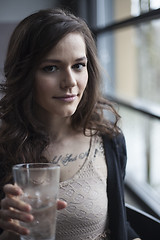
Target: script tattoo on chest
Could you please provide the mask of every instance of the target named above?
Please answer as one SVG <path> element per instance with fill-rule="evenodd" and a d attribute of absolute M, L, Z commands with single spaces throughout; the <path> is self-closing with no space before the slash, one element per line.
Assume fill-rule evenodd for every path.
<path fill-rule="evenodd" d="M 52 160 L 53 163 L 56 164 L 61 163 L 65 166 L 69 164 L 71 162 L 73 162 L 77 160 L 82 160 L 88 157 L 89 153 L 89 151 L 75 155 L 68 153 L 65 155 L 54 156 L 54 158 Z"/>

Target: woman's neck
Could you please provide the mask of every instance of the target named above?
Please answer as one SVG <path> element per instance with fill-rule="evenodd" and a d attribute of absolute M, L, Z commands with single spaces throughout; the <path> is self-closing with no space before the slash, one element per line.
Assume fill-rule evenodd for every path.
<path fill-rule="evenodd" d="M 55 119 L 46 125 L 46 127 L 47 131 L 50 137 L 50 141 L 53 142 L 60 142 L 72 135 L 74 135 L 74 130 L 73 130 L 69 119 Z"/>
<path fill-rule="evenodd" d="M 34 111 L 35 113 L 36 118 L 43 124 L 50 137 L 51 143 L 54 139 L 54 143 L 55 141 L 59 141 L 67 136 L 72 135 L 74 131 L 71 125 L 71 117 L 63 117 L 65 118 L 56 115 L 52 115 L 43 109 L 38 105 L 35 105 Z"/>

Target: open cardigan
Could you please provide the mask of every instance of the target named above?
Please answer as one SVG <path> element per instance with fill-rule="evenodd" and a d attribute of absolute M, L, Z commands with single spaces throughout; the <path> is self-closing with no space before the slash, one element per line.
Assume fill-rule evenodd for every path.
<path fill-rule="evenodd" d="M 119 135 L 113 138 L 108 137 L 110 136 L 104 135 L 102 136 L 104 147 L 107 166 L 108 171 L 107 186 L 108 206 L 109 228 L 111 232 L 111 239 L 114 240 L 131 240 L 138 237 L 127 221 L 126 217 L 126 213 L 124 199 L 124 180 L 126 164 L 127 159 L 126 154 L 126 148 L 124 136 L 120 133 Z M 1 228 L 0 230 L 0 235 L 3 230 Z"/>
<path fill-rule="evenodd" d="M 135 238 L 139 238 L 135 231 L 131 228 L 130 224 L 127 222 L 125 205 L 124 196 L 124 181 L 126 165 L 127 157 L 125 140 L 123 134 L 118 134 L 120 135 L 113 137 L 115 138 L 110 138 L 109 136 L 105 135 L 102 136 L 103 140 L 105 155 L 107 165 L 108 173 L 107 184 L 108 206 L 109 230 L 110 228 L 111 234 L 111 239 L 114 240 L 131 240 Z"/>

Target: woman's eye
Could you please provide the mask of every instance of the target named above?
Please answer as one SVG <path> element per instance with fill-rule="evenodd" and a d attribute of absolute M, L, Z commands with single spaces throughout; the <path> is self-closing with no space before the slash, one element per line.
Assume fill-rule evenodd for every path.
<path fill-rule="evenodd" d="M 44 68 L 43 66 L 43 71 L 48 72 L 46 73 L 51 73 L 56 71 L 57 69 L 57 67 L 55 66 L 45 66 Z"/>
<path fill-rule="evenodd" d="M 72 67 L 75 69 L 80 70 L 87 65 L 84 63 L 79 63 L 77 64 L 76 64 Z"/>

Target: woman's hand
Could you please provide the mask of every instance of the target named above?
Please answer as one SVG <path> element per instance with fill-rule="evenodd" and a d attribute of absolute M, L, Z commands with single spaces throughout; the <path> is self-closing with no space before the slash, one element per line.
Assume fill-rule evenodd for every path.
<path fill-rule="evenodd" d="M 29 233 L 28 229 L 25 228 L 19 225 L 19 221 L 27 222 L 31 222 L 33 220 L 33 216 L 30 214 L 31 208 L 31 206 L 25 203 L 17 198 L 22 194 L 22 190 L 17 186 L 9 184 L 8 184 L 4 186 L 5 199 L 1 200 L 0 220 L 0 228 L 4 229 L 5 230 L 12 231 L 19 234 L 25 235 Z"/>
<path fill-rule="evenodd" d="M 19 221 L 27 222 L 31 222 L 33 220 L 33 216 L 31 213 L 31 206 L 20 200 L 19 197 L 22 193 L 22 190 L 17 186 L 10 184 L 8 184 L 4 186 L 5 197 L 2 201 L 1 199 L 0 219 L 0 228 L 4 229 L 4 230 L 13 232 L 18 234 L 25 235 L 29 234 L 29 230 L 28 229 L 21 226 L 20 227 Z M 57 209 L 62 209 L 66 207 L 66 203 L 58 200 L 57 205 Z"/>

